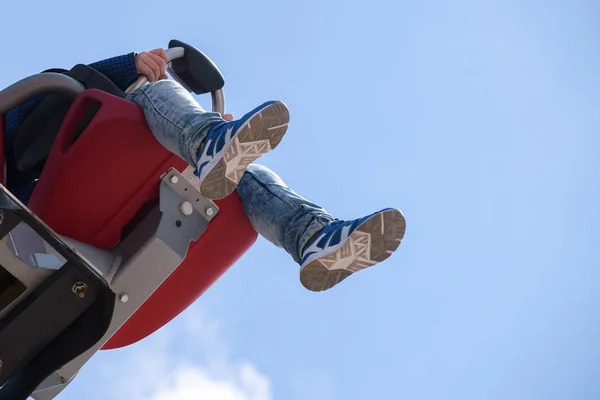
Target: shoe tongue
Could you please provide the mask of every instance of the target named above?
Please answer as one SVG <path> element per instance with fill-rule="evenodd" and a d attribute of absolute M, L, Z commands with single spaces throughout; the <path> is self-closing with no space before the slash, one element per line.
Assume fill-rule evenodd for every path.
<path fill-rule="evenodd" d="M 309 245 L 310 245 L 324 232 L 329 232 L 335 230 L 336 227 L 345 222 L 345 221 L 337 219 L 330 221 L 323 229 L 318 231 L 314 233 L 311 237 L 304 245 L 302 249 L 303 253 Z"/>
<path fill-rule="evenodd" d="M 334 228 L 340 225 L 345 223 L 347 221 L 337 219 L 332 221 L 331 221 L 326 228 L 330 228 L 328 229 Z"/>

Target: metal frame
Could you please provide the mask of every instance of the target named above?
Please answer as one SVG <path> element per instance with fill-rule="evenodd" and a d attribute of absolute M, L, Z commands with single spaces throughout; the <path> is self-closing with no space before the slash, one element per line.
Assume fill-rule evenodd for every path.
<path fill-rule="evenodd" d="M 26 235 L 25 240 L 35 237 L 52 249 L 60 257 L 61 267 L 49 273 L 37 264 L 27 265 L 8 249 L 10 243 L 4 240 L 0 242 L 3 249 L 0 262 L 10 274 L 26 287 L 25 291 L 16 297 L 4 302 L 0 322 L 0 385 L 7 384 L 0 389 L 0 399 L 7 398 L 13 399 L 21 390 L 19 386 L 37 385 L 46 375 L 45 370 L 52 364 L 45 353 L 54 351 L 56 338 L 69 334 L 70 330 L 77 330 L 75 322 L 92 309 L 101 311 L 108 304 L 112 316 L 114 297 L 107 283 L 95 268 L 66 244 L 7 190 L 0 185 L 0 239 L 6 238 L 15 228 L 27 226 L 30 230 L 31 235 Z M 104 322 L 99 320 L 90 326 L 88 331 L 104 333 L 110 321 L 110 314 Z M 72 350 L 89 348 L 96 340 L 90 335 L 72 346 Z M 32 372 L 24 377 L 22 384 L 14 385 L 10 379 L 30 366 Z M 18 274 L 18 265 L 22 271 L 35 270 L 32 274 Z M 35 329 L 38 325 L 44 326 L 44 329 Z"/>
<path fill-rule="evenodd" d="M 91 348 L 68 363 L 48 377 L 33 393 L 32 397 L 37 400 L 51 400 L 63 390 L 83 366 L 133 314 L 177 267 L 184 259 L 190 243 L 200 237 L 210 222 L 218 213 L 218 208 L 210 201 L 202 197 L 193 184 L 193 180 L 172 169 L 161 179 L 159 204 L 153 209 L 113 251 L 105 251 L 62 237 L 57 237 L 71 249 L 94 273 L 99 274 L 117 296 L 111 323 L 103 337 Z M 34 268 L 19 260 L 12 252 L 8 251 L 5 243 L 0 245 L 0 263 L 4 266 L 11 264 L 11 270 L 35 270 L 46 277 L 51 276 L 57 271 L 40 268 Z M 45 280 L 37 275 L 35 279 L 28 280 L 28 294 Z M 23 294 L 11 307 L 16 307 L 28 297 Z M 48 229 L 49 234 L 54 234 Z"/>
<path fill-rule="evenodd" d="M 66 387 L 79 370 L 110 338 L 131 316 L 178 266 L 184 259 L 191 241 L 196 241 L 206 229 L 209 223 L 218 213 L 218 208 L 210 201 L 202 197 L 192 183 L 176 170 L 172 169 L 163 177 L 160 186 L 160 205 L 153 210 L 136 227 L 111 253 L 106 259 L 114 264 L 106 264 L 94 255 L 99 251 L 87 246 L 75 247 L 78 251 L 100 262 L 95 266 L 104 271 L 112 271 L 107 277 L 113 290 L 118 296 L 112 321 L 107 333 L 94 347 L 57 371 L 43 383 L 32 396 L 35 400 L 51 400 Z M 117 268 L 112 260 L 121 260 Z M 53 386 L 52 381 L 61 383 Z"/>

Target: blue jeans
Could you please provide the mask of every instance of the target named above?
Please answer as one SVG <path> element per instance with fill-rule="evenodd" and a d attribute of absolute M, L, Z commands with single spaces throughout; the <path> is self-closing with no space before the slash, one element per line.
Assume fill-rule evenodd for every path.
<path fill-rule="evenodd" d="M 321 207 L 302 197 L 286 186 L 282 179 L 272 171 L 262 165 L 250 164 L 237 187 L 246 214 L 255 230 L 267 240 L 287 251 L 296 262 L 300 263 L 300 253 L 311 237 L 334 219 Z M 218 113 L 206 112 L 182 86 L 171 80 L 165 80 L 154 83 L 149 83 L 139 88 L 128 96 L 128 100 L 140 106 L 144 112 L 148 124 L 156 139 L 166 148 L 186 161 L 192 166 L 196 165 L 199 147 L 214 122 L 223 120 Z"/>

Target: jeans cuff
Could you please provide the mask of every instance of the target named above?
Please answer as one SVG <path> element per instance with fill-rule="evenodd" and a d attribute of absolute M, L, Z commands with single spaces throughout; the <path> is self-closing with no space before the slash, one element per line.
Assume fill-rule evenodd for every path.
<path fill-rule="evenodd" d="M 298 256 L 296 261 L 300 264 L 301 262 L 301 256 L 302 252 L 308 243 L 312 236 L 327 226 L 330 220 L 323 215 L 319 214 L 315 214 L 315 220 L 311 222 L 299 240 L 298 247 Z"/>

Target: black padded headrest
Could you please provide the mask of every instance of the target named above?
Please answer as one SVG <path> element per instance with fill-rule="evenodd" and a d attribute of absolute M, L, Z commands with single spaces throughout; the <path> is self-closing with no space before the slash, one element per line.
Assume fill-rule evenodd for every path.
<path fill-rule="evenodd" d="M 15 141 L 14 151 L 17 169 L 22 172 L 33 172 L 37 169 L 39 174 L 47 158 L 66 115 L 71 105 L 72 101 L 58 95 L 50 94 L 45 96 L 41 102 L 22 122 Z M 79 64 L 68 71 L 57 69 L 48 70 L 43 72 L 62 72 L 80 82 L 88 89 L 98 89 L 120 97 L 125 97 L 125 93 L 108 78 L 97 70 L 83 64 Z M 97 111 L 98 107 L 91 107 L 79 128 L 79 135 L 85 128 Z"/>

